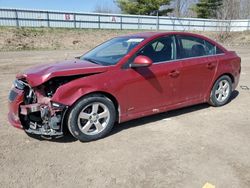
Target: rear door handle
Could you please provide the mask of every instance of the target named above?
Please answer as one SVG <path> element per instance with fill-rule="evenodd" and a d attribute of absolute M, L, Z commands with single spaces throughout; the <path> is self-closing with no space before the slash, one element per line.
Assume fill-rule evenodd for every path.
<path fill-rule="evenodd" d="M 180 72 L 176 70 L 174 70 L 170 72 L 169 75 L 169 76 L 174 77 L 174 78 L 179 76 L 180 74 Z"/>
<path fill-rule="evenodd" d="M 211 69 L 215 68 L 216 64 L 215 66 L 215 63 L 209 63 L 205 66 L 209 69 Z"/>

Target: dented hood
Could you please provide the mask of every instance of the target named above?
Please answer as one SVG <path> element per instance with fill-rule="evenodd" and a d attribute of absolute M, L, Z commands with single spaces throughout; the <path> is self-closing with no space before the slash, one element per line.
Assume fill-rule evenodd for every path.
<path fill-rule="evenodd" d="M 70 61 L 64 61 L 50 64 L 46 64 L 30 68 L 22 73 L 17 75 L 18 80 L 19 79 L 26 79 L 29 84 L 33 87 L 38 86 L 45 82 L 54 77 L 60 77 L 64 76 L 81 75 L 95 73 L 99 73 L 107 71 L 109 67 L 95 64 L 84 60 L 72 60 Z"/>

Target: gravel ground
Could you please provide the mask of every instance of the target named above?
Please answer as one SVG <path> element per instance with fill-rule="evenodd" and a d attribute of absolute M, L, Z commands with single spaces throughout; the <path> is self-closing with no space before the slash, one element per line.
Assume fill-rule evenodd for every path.
<path fill-rule="evenodd" d="M 148 117 L 116 125 L 111 135 L 103 139 L 88 143 L 81 143 L 70 136 L 54 141 L 39 140 L 28 137 L 22 130 L 11 127 L 7 121 L 7 98 L 10 87 L 16 73 L 32 65 L 70 58 L 79 55 L 81 51 L 33 51 L 11 52 L 0 52 L 0 135 L 0 187 L 120 187 L 169 187 L 202 188 L 207 182 L 221 188 L 250 188 L 250 182 L 250 115 L 250 90 L 244 90 L 239 86 L 250 86 L 250 54 L 248 48 L 234 48 L 242 58 L 242 73 L 240 83 L 230 103 L 217 109 L 206 104 L 198 105 Z"/>

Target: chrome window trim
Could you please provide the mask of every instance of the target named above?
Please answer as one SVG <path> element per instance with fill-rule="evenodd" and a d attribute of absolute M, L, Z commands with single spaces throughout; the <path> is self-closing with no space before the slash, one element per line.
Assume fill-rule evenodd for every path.
<path fill-rule="evenodd" d="M 165 63 L 169 63 L 179 61 L 187 60 L 191 59 L 195 59 L 207 57 L 212 57 L 225 55 L 225 53 L 221 53 L 221 54 L 208 55 L 204 56 L 199 56 L 186 58 L 178 59 L 171 60 L 158 62 L 153 62 L 152 66 L 153 65 L 161 64 Z"/>

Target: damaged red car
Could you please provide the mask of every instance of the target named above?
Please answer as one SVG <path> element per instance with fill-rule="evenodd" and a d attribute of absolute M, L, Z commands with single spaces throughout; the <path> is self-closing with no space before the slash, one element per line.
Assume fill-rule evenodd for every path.
<path fill-rule="evenodd" d="M 41 65 L 25 71 L 17 76 L 9 95 L 9 121 L 13 126 L 23 129 L 28 133 L 50 137 L 58 137 L 63 135 L 67 128 L 73 136 L 81 141 L 90 141 L 104 137 L 111 131 L 114 124 L 154 114 L 201 103 L 208 103 L 214 106 L 222 106 L 228 102 L 239 81 L 241 69 L 241 60 L 235 52 L 227 50 L 219 44 L 203 36 L 182 32 L 169 32 L 165 33 L 155 32 L 148 32 L 113 38 L 91 50 L 82 56 L 74 60 Z"/>

